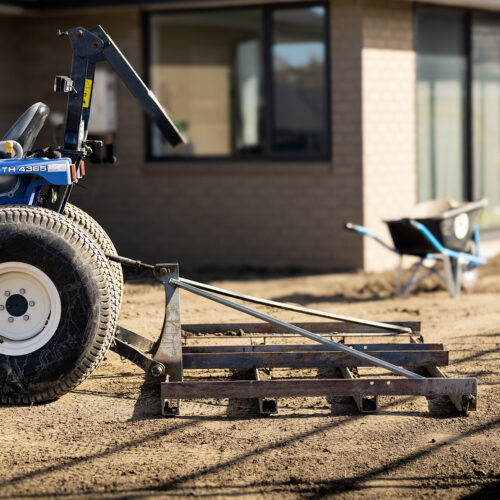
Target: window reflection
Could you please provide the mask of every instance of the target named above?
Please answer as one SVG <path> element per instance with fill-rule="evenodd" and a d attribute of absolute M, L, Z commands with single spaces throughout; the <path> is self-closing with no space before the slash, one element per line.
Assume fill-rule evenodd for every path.
<path fill-rule="evenodd" d="M 261 57 L 261 35 L 262 15 L 260 10 L 239 10 L 235 11 L 157 15 L 153 17 L 151 48 L 151 76 L 153 89 L 162 103 L 167 103 L 172 114 L 178 121 L 178 126 L 189 139 L 189 143 L 176 150 L 174 154 L 208 156 L 253 153 L 261 150 L 259 125 L 260 121 Z M 163 156 L 174 153 L 156 129 L 152 128 L 152 148 L 154 156 Z"/>
<path fill-rule="evenodd" d="M 419 186 L 419 199 L 424 200 L 450 197 L 461 201 L 464 196 L 464 180 L 466 132 L 465 124 L 466 68 L 465 39 L 465 27 L 462 14 L 448 14 L 420 12 L 417 17 L 417 71 Z"/>
<path fill-rule="evenodd" d="M 472 73 L 473 77 L 472 85 L 473 151 L 473 193 L 475 198 L 487 197 L 490 205 L 481 212 L 481 223 L 482 227 L 500 226 L 500 20 L 494 17 L 479 15 L 474 19 L 472 35 L 473 59 Z"/>
<path fill-rule="evenodd" d="M 291 151 L 318 152 L 326 149 L 326 140 L 325 119 L 326 115 L 325 78 L 324 7 L 315 7 L 311 8 L 299 8 L 274 11 L 274 27 L 272 52 L 273 64 L 274 125 L 273 138 L 273 150 L 278 151 Z"/>

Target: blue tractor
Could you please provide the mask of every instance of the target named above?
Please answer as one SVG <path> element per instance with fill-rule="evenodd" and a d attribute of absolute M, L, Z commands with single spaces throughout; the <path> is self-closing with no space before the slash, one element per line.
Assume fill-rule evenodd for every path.
<path fill-rule="evenodd" d="M 82 210 L 68 202 L 72 188 L 85 174 L 85 159 L 102 146 L 101 141 L 87 140 L 95 66 L 99 61 L 107 61 L 133 94 L 170 144 L 175 146 L 184 142 L 183 137 L 153 94 L 146 86 L 101 26 L 89 30 L 79 27 L 58 34 L 69 38 L 73 51 L 71 77 L 55 77 L 55 91 L 67 93 L 67 107 L 63 146 L 34 150 L 35 141 L 49 114 L 49 108 L 43 103 L 35 103 L 17 120 L 0 142 L 0 401 L 4 403 L 27 403 L 55 399 L 80 383 L 100 364 L 115 335 L 123 285 L 121 263 L 111 260 L 116 251 L 109 237 L 98 223 Z"/>

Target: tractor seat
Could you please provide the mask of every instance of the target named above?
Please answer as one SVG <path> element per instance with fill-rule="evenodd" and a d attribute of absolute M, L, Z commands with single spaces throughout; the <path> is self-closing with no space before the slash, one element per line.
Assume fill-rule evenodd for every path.
<path fill-rule="evenodd" d="M 24 151 L 31 151 L 36 139 L 50 112 L 49 107 L 43 103 L 39 102 L 29 107 L 17 120 L 5 135 L 2 140 L 10 140 L 17 141 L 22 147 Z"/>

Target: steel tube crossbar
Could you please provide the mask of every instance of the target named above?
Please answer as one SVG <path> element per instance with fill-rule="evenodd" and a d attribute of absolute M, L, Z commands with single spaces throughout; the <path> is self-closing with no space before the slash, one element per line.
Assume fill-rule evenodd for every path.
<path fill-rule="evenodd" d="M 330 350 L 331 351 L 287 352 L 236 352 L 230 353 L 226 352 L 218 353 L 183 353 L 183 369 L 243 369 L 266 368 L 313 368 L 352 367 L 369 366 L 368 362 L 343 353 Z M 373 357 L 398 366 L 413 367 L 446 366 L 448 362 L 448 351 L 385 351 L 379 352 L 375 351 L 370 353 Z"/>
<path fill-rule="evenodd" d="M 475 378 L 423 378 L 416 380 L 382 378 L 384 379 L 338 379 L 308 380 L 302 379 L 251 381 L 238 380 L 234 381 L 200 381 L 168 382 L 162 383 L 161 388 L 162 399 L 177 398 L 187 399 L 210 398 L 247 398 L 276 397 L 295 397 L 332 396 L 385 395 L 400 396 L 413 395 L 417 396 L 452 395 L 460 399 L 464 396 L 475 396 L 477 392 L 477 383 Z"/>
<path fill-rule="evenodd" d="M 185 290 L 244 313 L 262 320 L 279 326 L 288 331 L 294 332 L 313 340 L 368 362 L 369 364 L 378 366 L 398 375 L 414 379 L 419 379 L 424 377 L 377 358 L 351 348 L 339 343 L 331 341 L 311 332 L 263 313 L 254 310 L 205 291 L 186 282 L 188 280 L 174 279 L 170 279 L 171 284 Z"/>
<path fill-rule="evenodd" d="M 216 293 L 222 295 L 250 302 L 278 308 L 288 310 L 294 311 L 310 315 L 332 319 L 357 324 L 375 327 L 381 329 L 405 333 L 413 333 L 410 328 L 385 323 L 350 317 L 304 307 L 246 295 L 187 279 L 183 278 L 179 278 L 178 282 L 196 287 L 196 288 Z"/>

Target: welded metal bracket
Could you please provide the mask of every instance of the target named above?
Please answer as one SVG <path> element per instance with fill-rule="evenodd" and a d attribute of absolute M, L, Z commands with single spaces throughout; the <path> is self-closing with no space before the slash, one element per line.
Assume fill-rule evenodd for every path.
<path fill-rule="evenodd" d="M 462 413 L 467 413 L 470 411 L 477 411 L 477 393 L 463 393 L 455 394 L 451 393 L 447 395 L 458 411 Z M 430 377 L 445 379 L 447 378 L 440 368 L 436 366 L 430 366 L 426 368 L 427 372 L 432 376 Z"/>
<path fill-rule="evenodd" d="M 258 398 L 259 411 L 262 416 L 268 416 L 278 413 L 278 405 L 276 397 L 268 397 L 266 398 Z M 254 376 L 256 381 L 266 380 L 270 380 L 271 376 L 267 373 L 260 369 L 256 368 L 254 370 Z"/>
<path fill-rule="evenodd" d="M 156 377 L 165 377 L 165 368 L 163 364 L 150 358 L 132 346 L 115 337 L 110 349 L 122 357 L 130 361 L 148 373 Z"/>
<path fill-rule="evenodd" d="M 378 410 L 378 398 L 376 395 L 372 396 L 368 396 L 361 394 L 357 394 L 352 397 L 360 413 L 376 413 Z M 355 369 L 350 368 L 346 367 L 340 367 L 339 369 L 344 379 L 353 380 L 357 378 Z"/>
<path fill-rule="evenodd" d="M 176 263 L 168 263 L 166 264 L 156 264 L 153 272 L 155 278 L 163 284 L 165 288 L 166 300 L 165 313 L 162 331 L 154 350 L 153 359 L 164 364 L 168 382 L 164 383 L 179 382 L 183 380 L 182 335 L 180 316 L 180 305 L 179 290 L 171 281 L 179 278 L 179 265 Z M 179 414 L 180 410 L 180 398 L 173 398 L 177 401 L 172 401 L 166 399 L 162 401 L 162 414 L 166 416 L 174 416 Z"/>

